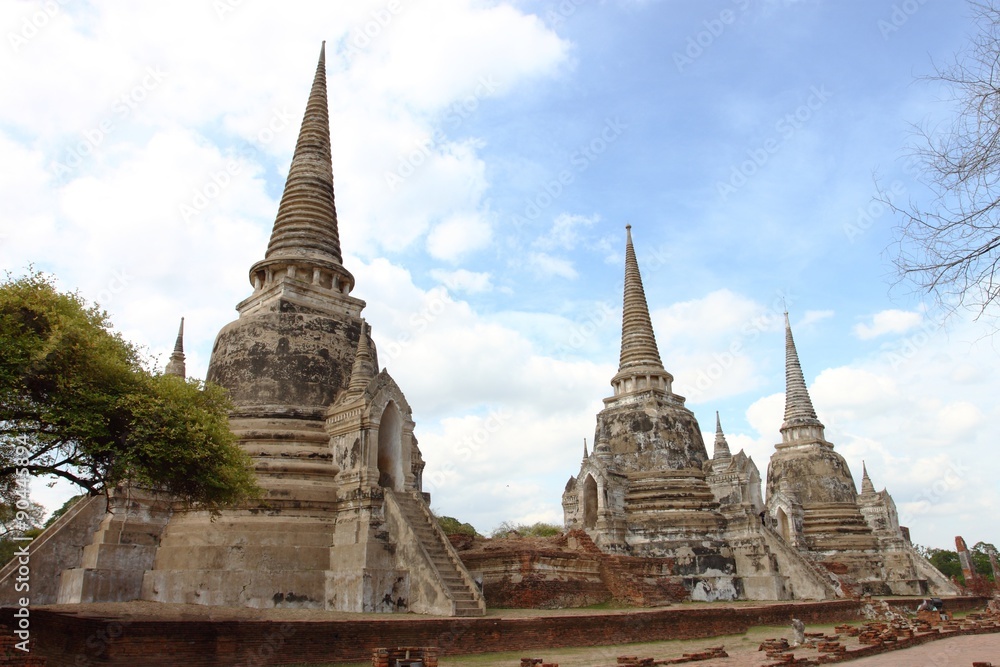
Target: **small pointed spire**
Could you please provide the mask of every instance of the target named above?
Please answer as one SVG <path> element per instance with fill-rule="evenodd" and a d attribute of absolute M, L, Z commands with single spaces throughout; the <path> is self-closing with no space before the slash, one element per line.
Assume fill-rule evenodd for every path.
<path fill-rule="evenodd" d="M 186 378 L 186 374 L 185 355 L 183 349 L 184 320 L 183 316 L 180 321 L 180 325 L 175 343 L 174 349 L 164 370 L 164 374 L 177 376 L 182 378 Z"/>
<path fill-rule="evenodd" d="M 731 453 L 721 426 L 721 422 L 718 410 L 716 413 L 716 421 L 717 421 L 714 445 L 713 459 L 727 459 L 731 458 Z"/>
<path fill-rule="evenodd" d="M 784 440 L 799 439 L 804 436 L 823 438 L 823 425 L 818 418 L 810 398 L 803 375 L 789 322 L 788 312 L 785 312 L 786 382 L 784 422 L 781 428 Z M 818 427 L 819 431 L 815 433 L 815 428 L 803 430 L 798 427 Z"/>
<path fill-rule="evenodd" d="M 368 342 L 367 328 L 366 321 L 361 319 L 361 330 L 355 359 L 353 363 L 350 381 L 345 395 L 356 395 L 364 391 L 376 373 Z"/>
<path fill-rule="evenodd" d="M 863 476 L 861 488 L 861 494 L 873 494 L 876 492 L 873 484 L 868 474 L 865 463 L 863 460 Z"/>
<path fill-rule="evenodd" d="M 589 458 L 589 455 L 587 447 L 587 441 L 585 437 L 583 440 L 584 445 L 583 450 L 583 458 L 585 459 Z"/>
<path fill-rule="evenodd" d="M 182 354 L 184 353 L 183 346 L 184 324 L 184 317 L 181 317 L 178 333 L 175 342 L 174 352 Z"/>

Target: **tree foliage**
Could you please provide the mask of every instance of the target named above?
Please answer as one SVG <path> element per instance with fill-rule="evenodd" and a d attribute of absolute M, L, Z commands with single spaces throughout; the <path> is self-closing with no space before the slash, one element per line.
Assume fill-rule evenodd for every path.
<path fill-rule="evenodd" d="M 511 521 L 504 521 L 491 531 L 491 538 L 520 537 L 551 537 L 556 536 L 562 533 L 562 528 L 556 525 L 542 522 L 537 522 L 531 525 L 523 524 L 516 524 Z"/>
<path fill-rule="evenodd" d="M 479 535 L 474 526 L 468 523 L 461 523 L 458 519 L 448 516 L 440 516 L 436 518 L 445 535 L 456 535 L 454 534 L 467 535 L 473 537 L 478 537 Z"/>
<path fill-rule="evenodd" d="M 957 551 L 924 547 L 917 547 L 919 552 L 925 557 L 943 574 L 949 578 L 953 577 L 962 585 L 967 585 Z M 973 567 L 978 575 L 989 582 L 993 582 L 994 578 L 990 558 L 990 553 L 996 554 L 997 550 L 992 544 L 981 541 L 975 544 L 969 551 Z"/>
<path fill-rule="evenodd" d="M 85 303 L 78 295 L 57 292 L 50 277 L 37 273 L 0 283 L 0 492 L 8 503 L 13 499 L 17 474 L 65 477 L 93 495 L 129 484 L 172 494 L 181 501 L 211 510 L 255 496 L 258 492 L 249 457 L 238 448 L 226 418 L 231 407 L 223 388 L 155 373 L 149 369 L 138 349 L 113 331 L 107 314 Z"/>
<path fill-rule="evenodd" d="M 1000 1 L 970 2 L 977 31 L 966 49 L 926 79 L 942 84 L 948 91 L 955 115 L 945 127 L 917 128 L 911 152 L 912 163 L 933 194 L 929 204 L 922 205 L 913 201 L 898 205 L 883 191 L 878 197 L 899 216 L 898 247 L 895 263 L 900 275 L 936 297 L 948 310 L 964 305 L 976 308 L 981 315 L 1000 300 L 1000 119 Z"/>
<path fill-rule="evenodd" d="M 28 501 L 25 508 L 20 510 L 13 504 L 0 504 L 0 567 L 7 563 L 13 556 L 19 546 L 23 546 L 24 542 L 14 539 L 20 537 L 36 537 L 41 531 L 42 520 L 45 514 L 45 508 L 37 503 Z"/>

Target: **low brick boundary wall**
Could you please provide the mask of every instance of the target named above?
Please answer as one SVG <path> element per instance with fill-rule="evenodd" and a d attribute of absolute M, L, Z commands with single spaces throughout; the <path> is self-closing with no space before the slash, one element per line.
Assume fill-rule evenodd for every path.
<path fill-rule="evenodd" d="M 38 608 L 31 610 L 31 652 L 47 659 L 49 667 L 84 667 L 108 665 L 127 667 L 184 667 L 276 665 L 300 663 L 367 662 L 374 648 L 386 646 L 438 646 L 441 656 L 506 651 L 523 651 L 558 647 L 610 645 L 676 639 L 691 639 L 743 633 L 755 625 L 785 626 L 793 616 L 810 625 L 860 620 L 862 603 L 851 600 L 811 602 L 767 603 L 739 606 L 680 606 L 623 613 L 552 615 L 517 618 L 494 616 L 474 618 L 432 618 L 407 615 L 341 620 L 287 620 L 233 621 L 198 618 L 178 621 L 147 617 L 133 618 L 59 612 Z M 985 607 L 984 597 L 947 598 L 948 611 L 965 611 Z M 0 609 L 0 623 L 12 626 L 14 608 Z M 919 600 L 889 601 L 894 606 L 915 607 Z M 213 609 L 213 616 L 224 616 L 223 609 Z"/>

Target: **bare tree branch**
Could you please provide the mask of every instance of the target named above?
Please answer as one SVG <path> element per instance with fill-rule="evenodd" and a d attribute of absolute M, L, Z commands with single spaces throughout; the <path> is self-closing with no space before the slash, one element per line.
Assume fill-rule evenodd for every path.
<path fill-rule="evenodd" d="M 900 277 L 934 296 L 948 311 L 964 305 L 976 309 L 980 317 L 1000 304 L 1000 126 L 1000 0 L 969 2 L 978 31 L 965 51 L 957 54 L 950 65 L 938 68 L 927 80 L 945 85 L 955 109 L 955 116 L 944 129 L 917 128 L 910 155 L 934 197 L 928 205 L 893 203 L 880 188 L 878 198 L 899 217 L 894 263 Z"/>

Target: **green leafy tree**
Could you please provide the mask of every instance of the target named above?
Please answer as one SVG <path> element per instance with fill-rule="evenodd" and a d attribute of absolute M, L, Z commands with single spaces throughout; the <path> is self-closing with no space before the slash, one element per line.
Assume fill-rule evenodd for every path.
<path fill-rule="evenodd" d="M 239 448 L 228 426 L 229 401 L 221 387 L 154 373 L 137 349 L 113 330 L 107 314 L 85 303 L 77 294 L 58 292 L 49 276 L 35 273 L 0 283 L 0 497 L 9 505 L 25 475 L 64 477 L 92 494 L 105 493 L 119 486 L 134 485 L 171 494 L 181 501 L 213 511 L 255 497 L 259 494 L 249 457 Z"/>
<path fill-rule="evenodd" d="M 511 521 L 505 521 L 498 525 L 491 533 L 491 538 L 501 538 L 514 536 L 527 537 L 551 537 L 556 536 L 562 533 L 562 528 L 553 524 L 538 522 L 530 525 L 524 524 L 516 524 Z"/>
<path fill-rule="evenodd" d="M 36 537 L 41 531 L 41 524 L 45 514 L 45 508 L 37 503 L 28 501 L 27 506 L 20 510 L 13 504 L 0 505 L 0 567 L 8 562 L 19 546 L 25 544 L 14 538 L 23 537 Z"/>
<path fill-rule="evenodd" d="M 975 544 L 970 551 L 975 569 L 978 574 L 989 581 L 994 582 L 994 577 L 990 557 L 991 553 L 995 555 L 998 553 L 996 548 L 993 544 L 980 541 Z"/>
<path fill-rule="evenodd" d="M 458 520 L 452 517 L 446 516 L 441 516 L 437 518 L 439 524 L 446 535 L 453 535 L 457 534 L 466 535 L 473 537 L 478 537 L 479 535 L 474 526 L 468 523 L 462 523 Z"/>
<path fill-rule="evenodd" d="M 932 565 L 947 577 L 956 577 L 960 583 L 964 583 L 964 577 L 962 571 L 961 564 L 957 552 L 940 549 L 929 549 L 930 554 L 929 559 Z"/>
<path fill-rule="evenodd" d="M 50 526 L 78 502 L 86 496 L 82 494 L 74 496 L 66 501 L 59 509 L 55 510 L 44 524 L 43 528 L 47 528 Z"/>

